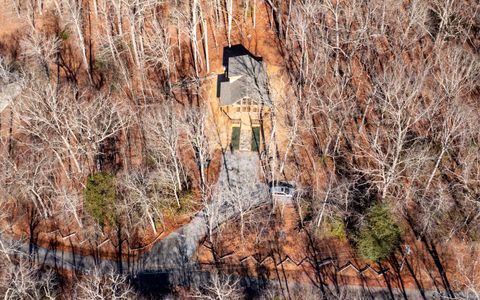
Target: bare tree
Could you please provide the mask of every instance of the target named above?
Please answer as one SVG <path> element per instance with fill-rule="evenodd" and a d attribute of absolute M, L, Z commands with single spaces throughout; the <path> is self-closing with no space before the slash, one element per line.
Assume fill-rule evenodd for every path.
<path fill-rule="evenodd" d="M 42 33 L 35 30 L 32 30 L 26 37 L 25 39 L 21 41 L 22 53 L 27 59 L 27 60 L 39 65 L 39 69 L 43 69 L 47 78 L 50 78 L 51 71 L 50 70 L 50 64 L 55 61 L 56 56 L 59 51 L 60 43 L 59 39 L 56 37 L 49 37 Z"/>
<path fill-rule="evenodd" d="M 350 211 L 351 199 L 351 191 L 354 181 L 348 182 L 345 180 L 341 180 L 335 181 L 338 179 L 332 174 L 330 174 L 326 187 L 321 191 L 314 191 L 313 196 L 313 207 L 314 211 L 317 211 L 317 215 L 315 219 L 317 227 L 321 226 L 325 216 L 335 218 L 342 217 L 346 217 Z"/>
<path fill-rule="evenodd" d="M 478 6 L 472 5 L 464 1 L 442 0 L 434 0 L 430 2 L 430 8 L 433 13 L 431 33 L 435 38 L 435 45 L 441 47 L 444 42 L 452 38 L 460 40 L 463 43 L 469 39 L 475 23 L 475 16 L 478 15 Z"/>
<path fill-rule="evenodd" d="M 434 103 L 421 103 L 418 99 L 424 83 L 427 69 L 421 68 L 418 72 L 406 66 L 402 67 L 400 61 L 395 64 L 395 69 L 386 70 L 377 78 L 376 87 L 373 96 L 376 101 L 377 114 L 379 118 L 375 127 L 367 132 L 366 142 L 367 148 L 363 147 L 361 141 L 356 141 L 358 146 L 357 157 L 361 159 L 366 159 L 370 162 L 358 170 L 371 177 L 373 182 L 378 188 L 381 199 L 386 199 L 390 192 L 396 190 L 405 178 L 405 171 L 416 166 L 429 158 L 419 143 L 419 138 L 411 134 L 415 127 L 426 115 L 434 107 Z M 410 79 L 413 75 L 417 79 L 413 81 Z"/>
<path fill-rule="evenodd" d="M 43 271 L 33 264 L 29 256 L 20 250 L 20 243 L 15 243 L 2 238 L 3 233 L 0 233 L 0 295 L 5 299 L 56 299 L 57 295 L 57 291 L 54 281 L 55 274 L 50 270 Z"/>
<path fill-rule="evenodd" d="M 285 151 L 283 157 L 280 161 L 279 173 L 282 174 L 284 170 L 290 151 L 298 144 L 301 129 L 300 118 L 300 111 L 297 102 L 292 103 L 286 99 L 282 99 L 281 102 L 282 102 L 281 106 L 283 111 L 288 111 L 288 114 L 286 114 L 283 127 L 288 131 L 287 136 L 287 144 L 283 151 Z"/>
<path fill-rule="evenodd" d="M 198 43 L 197 32 L 197 28 L 199 24 L 200 21 L 198 19 L 200 8 L 201 10 L 198 0 L 193 0 L 192 3 L 190 24 L 189 29 L 189 33 L 191 41 L 191 46 L 192 50 L 195 74 L 198 78 L 199 74 L 199 68 L 200 52 Z"/>
<path fill-rule="evenodd" d="M 118 136 L 129 124 L 130 113 L 118 102 L 114 103 L 108 96 L 102 96 L 92 99 L 84 95 L 78 95 L 75 90 L 59 88 L 53 85 L 40 86 L 45 82 L 32 80 L 21 98 L 16 101 L 13 107 L 16 133 L 22 137 L 17 140 L 17 151 L 11 163 L 12 171 L 8 174 L 17 180 L 10 181 L 9 186 L 10 190 L 15 193 L 16 200 L 33 205 L 40 215 L 45 218 L 52 217 L 57 218 L 67 217 L 64 221 L 73 219 L 82 228 L 82 219 L 80 213 L 82 206 L 82 195 L 83 181 L 88 173 L 101 169 L 102 144 Z"/>
<path fill-rule="evenodd" d="M 146 130 L 147 146 L 150 150 L 150 154 L 161 169 L 169 169 L 173 168 L 172 173 L 172 185 L 178 203 L 178 193 L 182 191 L 187 184 L 183 165 L 180 159 L 179 142 L 180 144 L 180 135 L 182 131 L 182 122 L 172 102 L 162 103 L 159 107 L 153 107 L 146 112 L 145 120 Z"/>
<path fill-rule="evenodd" d="M 82 228 L 83 226 L 82 218 L 80 213 L 83 208 L 83 201 L 81 193 L 75 189 L 60 185 L 55 188 L 55 202 L 59 204 L 55 209 L 57 219 L 65 221 L 73 218 L 79 227 Z"/>
<path fill-rule="evenodd" d="M 223 189 L 217 192 L 217 197 L 219 197 L 230 207 L 229 209 L 233 210 L 233 216 L 238 216 L 240 225 L 240 230 L 238 230 L 243 241 L 245 238 L 246 228 L 248 224 L 247 215 L 250 210 L 257 204 L 262 201 L 262 197 L 266 196 L 259 193 L 256 193 L 258 189 L 256 178 L 245 178 L 240 182 L 233 184 L 228 187 L 223 187 Z"/>
<path fill-rule="evenodd" d="M 478 254 L 480 250 L 477 245 L 471 245 L 466 249 L 462 249 L 461 245 L 456 253 L 456 270 L 458 270 L 460 274 L 456 277 L 455 282 L 459 287 L 462 291 L 459 295 L 461 299 L 476 299 L 480 298 L 480 281 L 478 277 L 478 270 L 480 267 L 480 262 L 478 259 Z"/>
<path fill-rule="evenodd" d="M 468 117 L 470 113 L 469 108 L 460 103 L 454 102 L 455 103 L 450 103 L 440 107 L 442 111 L 436 120 L 435 124 L 432 125 L 437 128 L 432 128 L 432 134 L 434 138 L 440 144 L 440 151 L 436 157 L 434 166 L 428 179 L 425 186 L 425 193 L 427 193 L 443 158 L 446 152 L 452 147 L 454 142 L 456 142 L 460 145 L 465 144 L 461 140 L 463 135 L 467 135 L 470 128 L 468 128 L 472 123 L 468 122 Z"/>
<path fill-rule="evenodd" d="M 205 58 L 206 72 L 209 73 L 210 71 L 210 64 L 209 51 L 208 46 L 209 48 L 208 39 L 208 32 L 207 19 L 204 17 L 202 8 L 200 5 L 199 9 L 201 26 L 202 30 L 203 43 Z"/>
<path fill-rule="evenodd" d="M 70 178 L 67 166 L 64 164 L 65 154 L 74 162 L 77 172 L 81 172 L 80 154 L 81 150 L 74 146 L 75 137 L 71 137 L 71 130 L 70 126 L 74 127 L 76 124 L 72 124 L 67 119 L 72 116 L 67 113 L 70 108 L 68 101 L 68 90 L 61 93 L 57 93 L 56 89 L 53 85 L 39 86 L 44 82 L 38 82 L 30 87 L 19 102 L 14 106 L 14 112 L 17 118 L 20 122 L 18 125 L 18 131 L 34 138 L 38 141 L 34 147 L 32 144 L 32 149 L 40 149 L 40 146 L 51 149 L 65 173 Z"/>
<path fill-rule="evenodd" d="M 215 190 L 219 188 L 217 184 L 217 187 L 214 186 L 212 196 L 210 201 L 209 197 L 204 197 L 202 200 L 205 221 L 207 228 L 207 236 L 208 242 L 213 254 L 214 258 L 216 254 L 216 249 L 217 239 L 221 237 L 222 223 L 222 217 L 223 213 L 222 208 L 224 204 L 223 199 Z"/>
<path fill-rule="evenodd" d="M 437 49 L 435 52 L 435 63 L 437 68 L 433 75 L 434 78 L 437 84 L 435 91 L 436 93 L 442 101 L 450 101 L 454 99 L 458 99 L 466 96 L 478 86 L 477 78 L 480 72 L 480 64 L 476 56 L 470 51 L 458 46 L 452 46 L 447 49 Z"/>
<path fill-rule="evenodd" d="M 66 20 L 67 24 L 72 24 L 77 40 L 77 44 L 79 48 L 82 59 L 83 65 L 88 75 L 90 80 L 91 80 L 90 66 L 88 61 L 87 54 L 87 50 L 85 41 L 84 24 L 83 8 L 80 2 L 70 0 L 66 0 L 61 2 L 61 7 L 65 7 L 65 11 L 61 10 L 57 11 L 61 15 L 66 16 Z M 60 9 L 60 4 L 59 6 L 57 2 L 57 9 Z"/>
<path fill-rule="evenodd" d="M 119 300 L 127 300 L 136 298 L 133 288 L 130 285 L 126 275 L 119 274 L 112 270 L 102 273 L 99 269 L 95 269 L 88 274 L 82 275 L 75 284 L 75 298 L 78 299 L 93 300 L 91 299 L 100 300 L 106 299 Z"/>
<path fill-rule="evenodd" d="M 231 35 L 233 16 L 233 0 L 225 0 L 225 4 L 227 17 L 227 34 L 228 46 L 231 47 Z"/>
<path fill-rule="evenodd" d="M 217 271 L 213 271 L 215 272 L 210 273 L 210 277 L 207 283 L 203 284 L 200 288 L 196 288 L 192 296 L 195 298 L 207 299 L 212 300 L 219 300 L 240 299 L 243 295 L 241 287 L 239 283 L 239 279 L 234 279 L 233 275 L 227 275 L 221 274 Z"/>
<path fill-rule="evenodd" d="M 100 94 L 92 99 L 88 97 L 81 98 L 76 107 L 74 107 L 78 115 L 77 116 L 78 135 L 82 137 L 87 155 L 92 163 L 96 160 L 96 168 L 100 169 L 99 153 L 102 155 L 101 146 L 110 139 L 115 137 L 126 130 L 132 124 L 132 113 L 127 104 L 123 102 L 118 98 L 114 99 L 108 95 L 104 95 Z"/>
<path fill-rule="evenodd" d="M 172 38 L 166 28 L 166 24 L 161 23 L 155 19 L 152 23 L 153 30 L 146 32 L 145 46 L 146 48 L 145 52 L 147 66 L 158 67 L 165 72 L 165 76 L 170 92 L 172 89 L 172 76 L 176 70 L 175 65 L 174 45 L 172 43 Z"/>
<path fill-rule="evenodd" d="M 163 214 L 161 208 L 165 206 L 171 196 L 168 194 L 168 190 L 162 182 L 163 175 L 156 172 L 148 173 L 148 171 L 134 170 L 129 173 L 125 174 L 120 178 L 119 183 L 120 190 L 124 201 L 119 205 L 123 215 L 127 217 L 131 228 L 135 228 L 138 224 L 142 226 L 149 224 L 156 235 L 157 232 L 156 222 L 163 222 Z"/>
<path fill-rule="evenodd" d="M 111 138 L 115 137 L 130 124 L 130 112 L 125 106 L 118 102 L 113 102 L 111 98 L 105 95 L 100 95 L 92 99 L 83 94 L 76 99 L 77 91 L 70 88 L 58 90 L 56 86 L 48 84 L 41 86 L 42 82 L 35 82 L 24 94 L 22 100 L 17 102 L 14 109 L 19 131 L 34 139 L 25 143 L 31 143 L 32 149 L 39 149 L 40 146 L 51 151 L 67 177 L 72 179 L 69 165 L 65 162 L 73 162 L 77 174 L 83 174 L 87 169 L 82 166 L 86 160 L 88 168 L 100 168 L 99 154 L 101 154 L 101 145 Z"/>
<path fill-rule="evenodd" d="M 210 162 L 211 158 L 212 145 L 207 132 L 207 119 L 208 113 L 206 107 L 202 106 L 203 107 L 193 107 L 185 112 L 185 123 L 187 124 L 185 130 L 190 143 L 193 149 L 196 161 L 200 174 L 200 188 L 206 193 L 205 189 L 207 181 L 206 175 L 206 171 Z"/>

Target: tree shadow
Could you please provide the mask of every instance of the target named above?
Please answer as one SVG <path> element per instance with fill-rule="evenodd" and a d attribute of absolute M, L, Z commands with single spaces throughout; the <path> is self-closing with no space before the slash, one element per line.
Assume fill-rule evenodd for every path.
<path fill-rule="evenodd" d="M 433 241 L 428 238 L 424 233 L 420 233 L 416 230 L 415 223 L 411 216 L 407 211 L 406 219 L 413 233 L 421 240 L 434 264 L 436 268 L 438 273 L 440 276 L 442 285 L 449 298 L 455 298 L 455 295 L 451 287 L 447 274 L 446 270 L 442 262 L 436 247 Z M 437 286 L 437 281 L 429 271 L 429 274 L 438 291 L 440 292 Z M 427 262 L 424 260 L 424 264 L 428 271 Z"/>

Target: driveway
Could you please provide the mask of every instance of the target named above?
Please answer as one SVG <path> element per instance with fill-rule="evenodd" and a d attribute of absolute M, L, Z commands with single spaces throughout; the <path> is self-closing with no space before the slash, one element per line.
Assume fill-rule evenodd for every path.
<path fill-rule="evenodd" d="M 215 222 L 218 225 L 237 215 L 238 213 L 238 207 L 246 208 L 253 207 L 268 200 L 268 187 L 259 180 L 259 163 L 258 154 L 254 152 L 238 152 L 233 153 L 229 152 L 225 153 L 218 181 L 214 189 L 210 206 L 216 206 L 218 209 Z M 140 259 L 137 272 L 151 272 L 177 269 L 181 271 L 190 269 L 196 263 L 193 258 L 199 244 L 203 238 L 207 235 L 209 222 L 209 211 L 204 209 L 195 215 L 191 222 L 185 225 L 169 235 L 158 243 L 147 253 Z M 229 200 L 233 194 L 237 195 L 237 202 Z"/>

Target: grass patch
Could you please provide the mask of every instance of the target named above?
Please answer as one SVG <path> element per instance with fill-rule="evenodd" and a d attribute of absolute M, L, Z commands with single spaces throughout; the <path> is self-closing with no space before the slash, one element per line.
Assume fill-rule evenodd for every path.
<path fill-rule="evenodd" d="M 480 240 L 480 230 L 477 226 L 473 226 L 471 229 L 470 227 L 467 233 L 468 238 L 473 242 L 479 242 Z"/>
<path fill-rule="evenodd" d="M 71 34 L 68 28 L 66 28 L 59 33 L 59 38 L 64 41 L 68 40 Z"/>
<path fill-rule="evenodd" d="M 105 61 L 99 58 L 96 58 L 94 61 L 94 63 L 93 67 L 95 70 L 102 71 L 107 71 L 109 67 L 108 63 Z"/>
<path fill-rule="evenodd" d="M 324 167 L 328 166 L 327 165 L 328 160 L 328 156 L 324 155 L 322 155 L 318 157 L 318 160 L 319 164 L 323 166 Z"/>

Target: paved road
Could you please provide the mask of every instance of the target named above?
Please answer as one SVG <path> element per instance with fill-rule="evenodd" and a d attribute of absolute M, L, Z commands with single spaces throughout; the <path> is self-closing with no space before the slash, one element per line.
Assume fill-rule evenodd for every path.
<path fill-rule="evenodd" d="M 28 243 L 27 241 L 13 240 L 8 236 L 0 233 L 0 239 L 4 245 L 11 244 L 13 245 L 11 249 L 14 249 L 19 252 L 27 254 L 31 254 L 37 263 L 48 266 L 71 271 L 78 271 L 87 272 L 96 268 L 105 272 L 108 270 L 117 270 L 118 262 L 113 260 L 103 259 L 89 255 L 82 255 L 69 251 L 65 252 L 65 251 L 44 248 Z"/>

